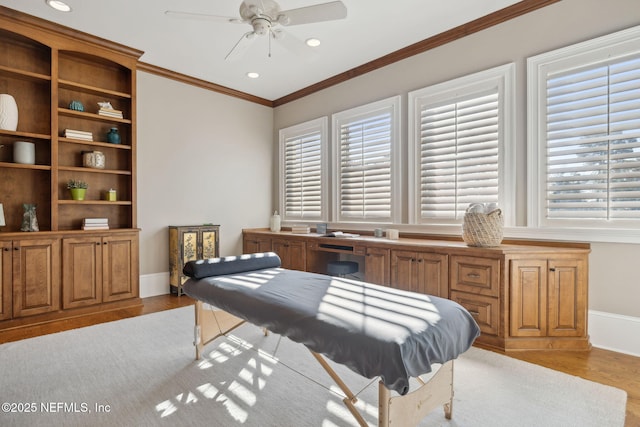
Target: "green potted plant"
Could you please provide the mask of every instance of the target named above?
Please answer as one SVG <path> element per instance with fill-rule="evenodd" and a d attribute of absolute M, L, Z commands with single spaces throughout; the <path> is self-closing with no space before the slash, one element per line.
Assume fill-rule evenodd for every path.
<path fill-rule="evenodd" d="M 71 195 L 73 200 L 84 200 L 85 195 L 88 185 L 85 181 L 81 180 L 70 179 L 67 183 L 67 188 L 71 191 Z"/>

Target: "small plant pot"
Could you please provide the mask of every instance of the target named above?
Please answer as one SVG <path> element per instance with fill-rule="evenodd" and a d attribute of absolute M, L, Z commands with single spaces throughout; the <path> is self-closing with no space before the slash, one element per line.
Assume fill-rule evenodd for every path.
<path fill-rule="evenodd" d="M 74 189 L 70 189 L 71 195 L 73 200 L 84 200 L 86 192 L 86 189 L 82 188 L 72 188 Z"/>

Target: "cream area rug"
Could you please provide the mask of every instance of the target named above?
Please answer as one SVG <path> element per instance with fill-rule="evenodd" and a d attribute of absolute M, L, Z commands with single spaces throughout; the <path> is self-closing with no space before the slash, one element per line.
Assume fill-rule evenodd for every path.
<path fill-rule="evenodd" d="M 305 347 L 275 335 L 264 336 L 259 328 L 247 324 L 208 345 L 203 360 L 194 361 L 193 334 L 193 306 L 0 345 L 0 392 L 2 404 L 0 426 L 199 426 L 337 427 L 358 425 L 342 403 L 341 393 Z M 455 395 L 452 420 L 446 420 L 441 409 L 433 411 L 420 426 L 559 426 L 624 426 L 626 392 L 487 351 L 472 348 L 456 360 L 454 368 Z M 366 379 L 339 365 L 332 364 L 353 391 L 359 393 L 358 406 L 369 424 L 377 426 L 377 381 Z"/>

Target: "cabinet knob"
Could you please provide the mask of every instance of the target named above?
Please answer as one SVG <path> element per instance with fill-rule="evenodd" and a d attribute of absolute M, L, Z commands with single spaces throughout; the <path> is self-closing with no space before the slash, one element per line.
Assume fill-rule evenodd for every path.
<path fill-rule="evenodd" d="M 7 252 L 11 249 L 7 247 L 3 249 L 5 250 L 3 251 L 7 251 Z"/>
<path fill-rule="evenodd" d="M 551 272 L 555 272 L 556 270 L 556 268 L 551 268 L 549 269 Z"/>
<path fill-rule="evenodd" d="M 99 246 L 100 244 L 100 242 L 96 242 L 96 245 Z"/>
<path fill-rule="evenodd" d="M 18 246 L 14 247 L 14 251 L 18 251 L 20 248 L 21 247 Z"/>

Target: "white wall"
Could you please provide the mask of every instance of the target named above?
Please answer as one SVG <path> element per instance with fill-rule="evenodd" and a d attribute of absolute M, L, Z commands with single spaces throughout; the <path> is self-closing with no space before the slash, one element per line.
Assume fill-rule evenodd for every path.
<path fill-rule="evenodd" d="M 276 108 L 274 119 L 274 140 L 276 144 L 278 129 L 380 99 L 399 94 L 403 95 L 403 107 L 406 113 L 407 93 L 416 89 L 511 62 L 516 64 L 517 92 L 516 139 L 513 143 L 517 154 L 516 164 L 518 197 L 516 217 L 520 227 L 525 225 L 526 211 L 526 58 L 531 56 L 634 26 L 640 24 L 640 5 L 638 0 L 564 0 L 541 9 L 448 44 L 412 57 Z M 630 319 L 628 337 L 623 333 L 605 347 L 639 352 L 640 346 L 640 282 L 635 264 L 640 260 L 640 245 L 593 243 L 590 259 L 590 277 L 589 308 L 600 315 L 590 317 L 590 330 L 616 330 L 595 324 L 607 321 L 603 313 Z M 406 117 L 405 113 L 403 141 L 406 154 Z M 274 204 L 277 196 L 277 180 L 274 180 Z M 403 218 L 407 218 L 405 202 Z M 597 346 L 597 339 L 592 336 L 593 343 Z M 624 346 L 630 341 L 635 341 L 631 346 Z"/>
<path fill-rule="evenodd" d="M 141 293 L 142 297 L 168 292 L 168 225 L 220 224 L 220 254 L 228 255 L 241 253 L 241 229 L 248 227 L 267 226 L 271 205 L 273 109 L 267 107 L 199 88 L 144 72 L 138 72 L 137 98 L 138 128 L 137 134 L 138 154 L 138 226 L 142 229 L 140 247 Z"/>

